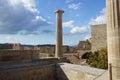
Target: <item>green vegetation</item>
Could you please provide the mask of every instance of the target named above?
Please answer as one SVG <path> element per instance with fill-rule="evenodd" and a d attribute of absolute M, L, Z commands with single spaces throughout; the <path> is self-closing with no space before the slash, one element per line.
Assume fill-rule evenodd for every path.
<path fill-rule="evenodd" d="M 88 52 L 86 53 L 87 55 L 86 54 L 87 60 L 87 62 L 90 66 L 103 69 L 107 69 L 108 67 L 108 62 L 107 53 L 107 49 L 102 49 L 100 50 L 99 50 L 93 53 L 92 52 Z"/>

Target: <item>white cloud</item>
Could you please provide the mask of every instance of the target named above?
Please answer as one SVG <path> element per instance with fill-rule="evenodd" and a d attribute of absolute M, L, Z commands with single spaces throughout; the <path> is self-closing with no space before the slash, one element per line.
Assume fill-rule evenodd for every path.
<path fill-rule="evenodd" d="M 99 12 L 102 14 L 106 14 L 106 8 L 104 8 Z"/>
<path fill-rule="evenodd" d="M 69 20 L 71 21 L 63 22 L 63 27 L 70 27 L 70 28 L 74 27 L 74 21 L 73 20 Z"/>
<path fill-rule="evenodd" d="M 38 31 L 41 27 L 50 25 L 50 22 L 49 22 L 41 16 L 40 15 L 40 14 L 37 8 L 36 9 L 36 5 L 35 0 L 0 0 L 0 34 L 14 34 L 21 33 L 21 32 L 25 34 L 39 34 L 39 31 Z"/>
<path fill-rule="evenodd" d="M 87 32 L 88 28 L 87 30 L 87 27 L 83 26 L 84 27 L 73 27 L 70 32 L 72 34 L 82 34 L 86 32 Z"/>
<path fill-rule="evenodd" d="M 88 24 L 81 26 L 77 25 L 76 27 L 75 22 L 74 20 L 69 20 L 71 21 L 64 22 L 63 27 L 65 28 L 66 27 L 70 28 L 70 33 L 69 31 L 68 35 L 82 35 L 83 34 L 84 35 L 84 39 L 82 40 L 90 39 L 91 35 L 90 36 L 91 32 L 90 31 L 91 27 L 90 29 L 90 24 L 101 24 L 106 23 L 106 15 L 105 8 L 101 10 L 99 14 L 100 15 L 95 18 L 90 19 L 88 23 Z M 78 15 L 80 14 L 76 15 L 76 16 L 80 16 Z"/>
<path fill-rule="evenodd" d="M 12 42 L 16 41 L 21 40 L 21 38 L 13 37 L 15 36 L 6 36 L 5 38 L 7 42 Z"/>
<path fill-rule="evenodd" d="M 35 21 L 42 20 L 40 21 L 45 21 L 47 20 L 40 16 L 35 16 L 35 19 L 31 20 L 34 22 Z"/>
<path fill-rule="evenodd" d="M 69 45 L 74 46 L 75 44 L 75 42 L 69 41 Z"/>
<path fill-rule="evenodd" d="M 8 0 L 12 6 L 22 5 L 28 10 L 34 13 L 39 13 L 39 11 L 34 7 L 36 7 L 35 2 L 34 0 Z"/>
<path fill-rule="evenodd" d="M 74 0 L 66 0 L 66 3 L 69 3 L 73 1 Z"/>
<path fill-rule="evenodd" d="M 69 20 L 71 21 L 63 22 L 63 26 L 64 28 L 66 27 L 71 28 L 70 32 L 68 33 L 74 35 L 80 34 L 84 34 L 83 33 L 87 32 L 88 28 L 89 27 L 85 26 L 79 27 L 74 25 L 74 20 Z"/>
<path fill-rule="evenodd" d="M 5 37 L 6 40 L 11 40 L 13 38 L 10 36 Z"/>
<path fill-rule="evenodd" d="M 84 40 L 90 39 L 91 37 L 91 35 L 89 34 L 87 35 L 86 35 Z"/>
<path fill-rule="evenodd" d="M 9 1 L 11 5 L 15 6 L 21 3 L 21 1 L 19 0 L 7 0 Z"/>
<path fill-rule="evenodd" d="M 73 3 L 73 4 L 68 5 L 68 8 L 76 10 L 80 8 L 80 4 L 82 3 L 76 3 L 78 4 Z"/>
<path fill-rule="evenodd" d="M 66 21 L 68 22 L 63 22 L 63 26 L 64 28 L 67 27 L 71 29 L 69 33 L 70 34 L 75 35 L 87 33 L 84 39 L 89 39 L 91 37 L 90 32 L 90 26 L 88 25 L 93 24 L 91 25 L 97 24 L 101 24 L 106 23 L 106 19 L 105 16 L 106 18 L 106 13 L 105 8 L 100 11 L 100 15 L 95 18 L 90 19 L 89 23 L 88 24 L 84 26 L 85 25 L 81 26 L 75 26 L 74 21 L 75 20 Z M 78 15 L 80 14 L 76 15 L 76 16 L 80 16 Z"/>
<path fill-rule="evenodd" d="M 39 13 L 38 9 L 34 8 L 37 7 L 35 5 L 35 1 L 33 0 L 22 0 L 24 4 L 25 7 L 29 10 L 34 13 Z"/>
<path fill-rule="evenodd" d="M 89 23 L 92 25 L 101 24 L 102 24 L 106 23 L 106 9 L 105 8 L 100 11 L 100 15 L 95 18 L 92 18 Z"/>

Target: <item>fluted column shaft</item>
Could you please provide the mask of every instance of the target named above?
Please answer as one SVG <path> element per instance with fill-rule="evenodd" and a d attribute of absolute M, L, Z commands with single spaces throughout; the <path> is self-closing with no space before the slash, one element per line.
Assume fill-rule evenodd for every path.
<path fill-rule="evenodd" d="M 120 80 L 120 0 L 106 0 L 107 17 L 107 35 L 108 49 L 108 63 L 112 65 L 112 80 Z"/>

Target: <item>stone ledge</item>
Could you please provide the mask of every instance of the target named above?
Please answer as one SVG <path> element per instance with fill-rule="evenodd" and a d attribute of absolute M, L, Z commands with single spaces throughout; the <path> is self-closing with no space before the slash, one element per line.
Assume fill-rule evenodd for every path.
<path fill-rule="evenodd" d="M 100 69 L 94 68 L 88 66 L 84 66 L 72 64 L 66 63 L 59 63 L 61 64 L 57 64 L 57 74 L 58 80 L 97 80 L 97 78 L 101 76 L 103 74 L 107 72 L 107 70 Z M 107 78 L 105 79 L 102 78 L 101 80 L 109 80 Z M 106 77 L 108 77 L 107 75 Z"/>

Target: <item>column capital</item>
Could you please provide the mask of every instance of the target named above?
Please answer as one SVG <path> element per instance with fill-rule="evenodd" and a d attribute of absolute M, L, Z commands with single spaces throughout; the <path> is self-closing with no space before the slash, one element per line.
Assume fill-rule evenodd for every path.
<path fill-rule="evenodd" d="M 62 10 L 56 10 L 55 13 L 64 13 L 64 11 Z"/>

